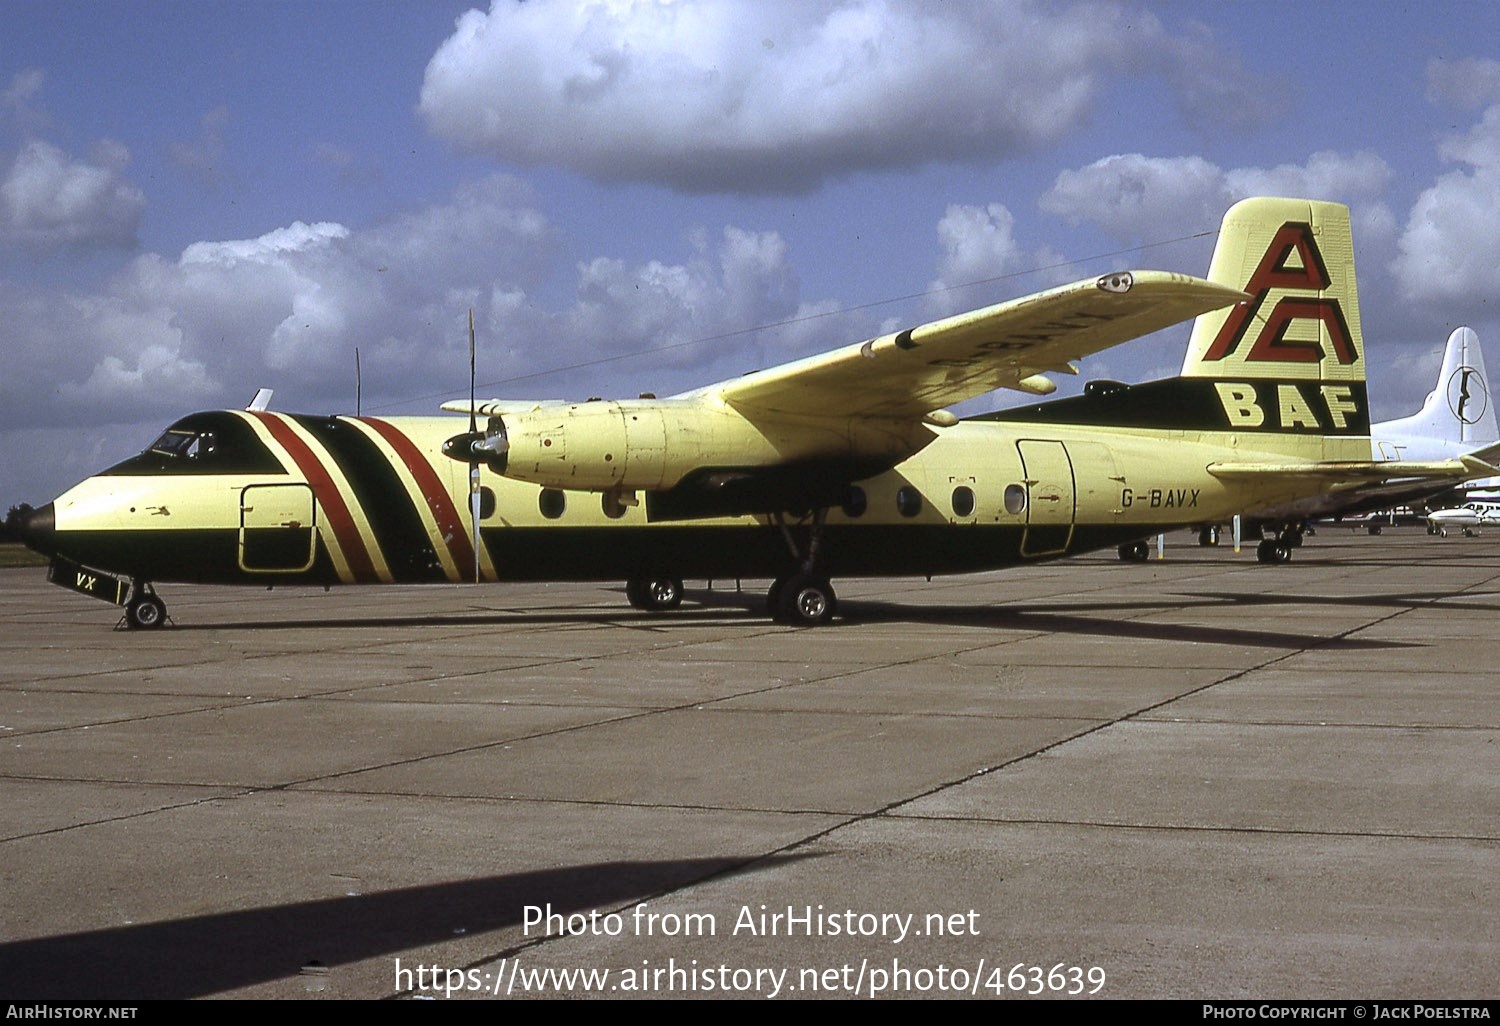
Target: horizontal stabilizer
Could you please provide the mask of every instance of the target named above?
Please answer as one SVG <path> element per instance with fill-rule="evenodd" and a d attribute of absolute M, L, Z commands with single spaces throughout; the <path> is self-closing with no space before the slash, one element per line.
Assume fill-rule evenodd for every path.
<path fill-rule="evenodd" d="M 1329 461 L 1298 463 L 1230 462 L 1210 464 L 1206 469 L 1215 477 L 1228 480 L 1255 477 L 1272 477 L 1322 479 L 1331 482 L 1346 481 L 1357 483 L 1389 479 L 1403 481 L 1457 481 L 1498 474 L 1500 470 L 1481 460 L 1468 455 L 1457 459 L 1425 462 L 1409 461 Z"/>

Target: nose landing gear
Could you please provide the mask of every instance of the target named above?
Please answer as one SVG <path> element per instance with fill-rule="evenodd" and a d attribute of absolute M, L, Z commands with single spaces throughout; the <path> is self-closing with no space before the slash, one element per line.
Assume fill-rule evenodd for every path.
<path fill-rule="evenodd" d="M 167 615 L 165 604 L 155 593 L 149 582 L 137 582 L 132 590 L 131 597 L 125 608 L 124 624 L 129 629 L 158 629 L 166 623 Z"/>

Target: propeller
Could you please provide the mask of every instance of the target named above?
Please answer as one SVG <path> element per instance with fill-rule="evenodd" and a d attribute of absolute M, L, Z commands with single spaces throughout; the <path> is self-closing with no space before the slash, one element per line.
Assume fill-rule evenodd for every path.
<path fill-rule="evenodd" d="M 508 442 L 503 421 L 498 417 L 489 417 L 485 433 L 479 432 L 477 420 L 477 399 L 475 394 L 476 364 L 476 345 L 473 312 L 470 308 L 469 317 L 470 377 L 469 432 L 448 438 L 442 445 L 443 454 L 469 466 L 470 491 L 471 539 L 474 556 L 473 582 L 478 584 L 482 579 L 480 547 L 481 543 L 480 530 L 482 500 L 481 477 L 481 465 L 487 463 L 499 473 L 504 473 Z"/>

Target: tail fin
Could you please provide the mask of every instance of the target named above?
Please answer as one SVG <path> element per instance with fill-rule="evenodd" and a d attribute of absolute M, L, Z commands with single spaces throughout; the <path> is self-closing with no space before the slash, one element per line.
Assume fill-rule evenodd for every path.
<path fill-rule="evenodd" d="M 1464 448 L 1478 448 L 1500 440 L 1482 353 L 1476 333 L 1468 327 L 1459 327 L 1450 334 L 1435 389 L 1427 397 L 1422 409 L 1414 415 L 1376 425 L 1373 433 L 1379 436 L 1415 437 L 1453 443 Z"/>
<path fill-rule="evenodd" d="M 1287 444 L 1272 439 L 1294 437 L 1305 440 L 1291 449 L 1314 456 L 1309 440 L 1320 439 L 1322 459 L 1369 458 L 1369 424 L 1364 355 L 1349 210 L 1342 204 L 1299 199 L 1255 198 L 1239 202 L 1225 214 L 1208 279 L 1241 288 L 1254 298 L 1241 305 L 1197 317 L 1181 376 L 1212 379 L 1230 431 L 1256 433 L 1255 442 L 1274 442 L 1266 447 L 1287 451 Z"/>

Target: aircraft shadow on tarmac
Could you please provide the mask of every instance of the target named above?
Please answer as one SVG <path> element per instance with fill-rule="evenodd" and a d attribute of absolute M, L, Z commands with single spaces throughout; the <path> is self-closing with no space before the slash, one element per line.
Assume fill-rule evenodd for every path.
<path fill-rule="evenodd" d="M 722 858 L 652 862 L 619 862 L 559 868 L 129 926 L 0 944 L 0 986 L 13 999 L 183 999 L 201 997 L 271 981 L 306 976 L 308 984 L 325 981 L 337 997 L 337 966 L 392 954 L 391 993 L 396 993 L 395 954 L 453 939 L 460 929 L 466 937 L 523 924 L 523 906 L 550 903 L 558 914 L 611 909 L 691 883 L 815 856 L 792 854 L 754 860 Z M 484 954 L 485 959 L 501 957 L 539 937 L 536 933 L 521 945 Z M 315 976 L 303 971 L 307 966 L 319 966 Z"/>
<path fill-rule="evenodd" d="M 840 601 L 840 614 L 847 623 L 914 623 L 1151 640 L 1297 649 L 1320 647 L 1344 650 L 1362 650 L 1412 647 L 1410 643 L 1226 626 L 1188 625 L 1120 617 L 1130 613 L 1172 610 L 1170 600 L 1140 601 L 1105 599 L 1030 607 L 1020 604 L 1002 606 L 909 604 L 860 599 Z M 753 595 L 724 592 L 688 593 L 700 605 L 756 609 L 764 602 Z M 1359 600 L 1355 598 L 1315 599 L 1304 596 L 1250 596 L 1267 604 L 1402 604 L 1400 599 Z M 1233 606 L 1237 595 L 1194 595 L 1192 606 L 1208 610 Z M 1423 598 L 1409 604 L 1422 604 L 1429 600 Z"/>
<path fill-rule="evenodd" d="M 1168 611 L 1177 605 L 1169 599 L 1139 602 L 1106 599 L 1041 606 L 914 605 L 876 600 L 840 600 L 840 617 L 847 623 L 896 623 L 985 628 L 1134 639 L 1292 649 L 1318 647 L 1339 650 L 1361 650 L 1416 647 L 1413 643 L 1232 626 L 1191 625 L 1121 617 L 1131 612 Z M 477 609 L 472 612 L 389 616 L 171 624 L 175 630 L 350 630 L 380 628 L 546 626 L 614 626 L 662 632 L 685 632 L 708 627 L 722 628 L 727 613 L 737 622 L 746 615 L 765 621 L 764 598 L 753 591 L 691 591 L 678 612 L 642 613 L 621 609 L 577 608 L 514 610 Z M 1182 596 L 1207 611 L 1242 605 L 1340 605 L 1400 608 L 1426 604 L 1449 596 L 1437 592 L 1430 595 L 1367 596 L 1249 595 L 1211 594 Z M 767 629 L 783 630 L 765 620 Z"/>

